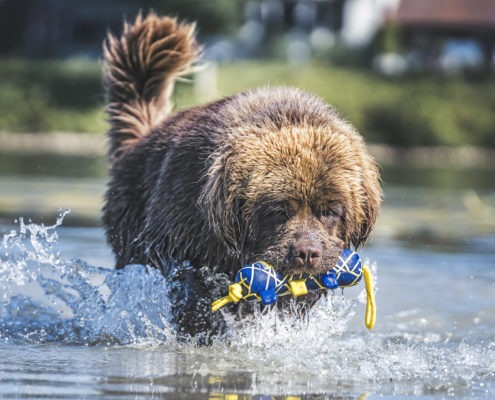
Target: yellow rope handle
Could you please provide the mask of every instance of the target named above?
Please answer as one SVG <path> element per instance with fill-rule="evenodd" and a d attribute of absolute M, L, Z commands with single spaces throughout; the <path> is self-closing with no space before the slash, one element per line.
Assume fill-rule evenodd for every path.
<path fill-rule="evenodd" d="M 236 283 L 229 285 L 229 295 L 217 300 L 212 303 L 212 312 L 216 311 L 227 304 L 232 301 L 237 302 L 242 298 L 242 288 L 240 284 Z"/>
<path fill-rule="evenodd" d="M 376 308 L 375 299 L 372 280 L 372 276 L 370 270 L 365 266 L 363 266 L 363 274 L 367 295 L 367 301 L 365 321 L 366 327 L 371 330 L 374 326 L 376 321 Z"/>

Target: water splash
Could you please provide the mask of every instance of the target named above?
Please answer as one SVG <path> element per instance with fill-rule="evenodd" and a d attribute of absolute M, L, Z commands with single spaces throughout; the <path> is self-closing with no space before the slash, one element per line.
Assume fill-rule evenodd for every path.
<path fill-rule="evenodd" d="M 129 265 L 122 270 L 112 270 L 93 266 L 79 259 L 65 260 L 56 249 L 58 237 L 57 229 L 69 211 L 64 210 L 52 226 L 24 222 L 23 218 L 19 218 L 17 229 L 13 229 L 3 236 L 0 255 L 0 287 L 2 294 L 0 306 L 0 339 L 16 343 L 28 342 L 32 343 L 59 342 L 70 344 L 141 344 L 164 344 L 175 340 L 175 332 L 169 323 L 170 311 L 169 287 L 158 270 L 144 265 Z M 354 309 L 359 299 L 348 300 L 338 294 L 323 299 L 311 310 L 301 309 L 292 302 L 290 313 L 258 311 L 249 319 L 237 321 L 232 315 L 225 313 L 230 329 L 225 340 L 245 345 L 259 346 L 268 343 L 301 347 L 300 338 L 313 336 L 317 344 L 317 326 L 326 326 L 327 333 L 335 334 L 345 332 L 348 319 L 355 315 Z M 366 296 L 360 296 L 362 302 Z M 189 265 L 186 260 L 184 267 Z"/>
<path fill-rule="evenodd" d="M 119 344 L 156 342 L 163 343 L 174 334 L 167 320 L 170 305 L 167 293 L 167 286 L 161 274 L 155 269 L 140 265 L 130 265 L 118 271 L 95 267 L 79 259 L 64 260 L 54 248 L 58 238 L 56 228 L 61 225 L 64 217 L 68 214 L 67 210 L 62 212 L 54 225 L 46 226 L 42 224 L 26 223 L 20 217 L 17 230 L 12 230 L 3 237 L 0 256 L 0 290 L 2 294 L 0 306 L 0 338 L 7 342 L 21 343 L 25 342 L 34 343 L 57 342 L 72 344 L 82 344 L 115 343 Z"/>
<path fill-rule="evenodd" d="M 54 252 L 52 246 L 55 241 L 59 238 L 55 228 L 61 225 L 65 216 L 70 213 L 70 210 L 63 210 L 59 215 L 54 225 L 50 226 L 30 223 L 26 225 L 22 217 L 15 221 L 19 226 L 19 230 L 12 230 L 3 237 L 1 246 L 2 252 L 0 255 L 2 263 L 0 265 L 1 288 L 5 290 L 5 285 L 13 283 L 18 285 L 22 285 L 33 280 L 37 275 L 40 269 L 33 268 L 33 263 L 38 264 L 47 264 L 58 265 L 59 261 L 59 254 Z M 28 237 L 30 246 L 26 247 L 24 241 Z"/>
<path fill-rule="evenodd" d="M 441 326 L 423 325 L 424 312 L 416 310 L 409 310 L 385 317 L 380 315 L 378 328 L 370 333 L 364 327 L 363 320 L 365 297 L 364 289 L 355 289 L 355 295 L 337 293 L 321 298 L 313 308 L 303 310 L 293 301 L 290 312 L 281 312 L 274 309 L 257 310 L 251 317 L 239 320 L 225 313 L 230 329 L 226 337 L 215 341 L 210 347 L 198 348 L 191 344 L 178 343 L 174 329 L 169 325 L 170 302 L 167 283 L 157 270 L 141 265 L 130 265 L 119 271 L 95 267 L 79 259 L 65 260 L 57 250 L 57 230 L 67 212 L 62 212 L 54 225 L 35 224 L 19 219 L 18 226 L 3 237 L 0 248 L 0 343 L 50 343 L 86 345 L 115 345 L 133 348 L 151 347 L 157 351 L 172 351 L 187 360 L 181 368 L 192 375 L 213 376 L 221 381 L 222 377 L 231 377 L 234 372 L 253 377 L 251 393 L 313 393 L 330 391 L 335 394 L 366 391 L 404 395 L 462 395 L 468 393 L 481 397 L 495 395 L 495 336 L 487 333 L 482 340 L 465 338 L 466 329 L 448 333 Z M 376 265 L 372 265 L 375 280 L 377 276 Z"/>

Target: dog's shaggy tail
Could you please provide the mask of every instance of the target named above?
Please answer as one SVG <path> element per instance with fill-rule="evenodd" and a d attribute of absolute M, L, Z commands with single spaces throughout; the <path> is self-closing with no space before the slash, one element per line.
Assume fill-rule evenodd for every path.
<path fill-rule="evenodd" d="M 109 155 L 111 160 L 118 159 L 135 145 L 138 140 L 147 134 L 170 114 L 172 107 L 171 97 L 176 76 L 191 73 L 191 65 L 199 54 L 199 48 L 195 39 L 195 26 L 191 24 L 179 24 L 175 18 L 165 17 L 161 18 L 151 13 L 144 19 L 140 14 L 132 25 L 125 23 L 123 32 L 120 39 L 109 33 L 104 44 L 104 80 L 107 96 L 107 111 L 110 117 L 111 128 L 109 132 L 110 142 Z"/>

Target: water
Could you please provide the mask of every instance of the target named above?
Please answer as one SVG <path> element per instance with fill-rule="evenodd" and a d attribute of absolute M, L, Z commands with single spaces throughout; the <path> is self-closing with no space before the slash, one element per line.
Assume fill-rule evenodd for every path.
<path fill-rule="evenodd" d="M 121 271 L 112 271 L 113 259 L 100 228 L 63 228 L 63 214 L 53 226 L 30 223 L 22 219 L 14 225 L 2 227 L 3 239 L 0 245 L 0 398 L 126 399 L 154 398 L 177 399 L 284 399 L 293 397 L 302 399 L 369 398 L 495 398 L 495 235 L 473 235 L 460 246 L 456 242 L 431 246 L 415 245 L 380 233 L 360 255 L 370 261 L 376 280 L 378 315 L 376 327 L 370 332 L 364 326 L 365 295 L 362 285 L 320 300 L 307 316 L 282 315 L 271 312 L 259 313 L 243 323 L 231 322 L 228 337 L 217 340 L 207 348 L 178 340 L 169 322 L 168 284 L 156 270 L 134 264 Z"/>

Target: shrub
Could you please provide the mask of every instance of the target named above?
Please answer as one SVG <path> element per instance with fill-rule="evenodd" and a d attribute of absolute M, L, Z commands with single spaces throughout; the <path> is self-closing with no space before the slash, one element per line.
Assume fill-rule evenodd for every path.
<path fill-rule="evenodd" d="M 284 63 L 263 61 L 253 62 L 244 61 L 221 65 L 217 68 L 218 96 L 224 96 L 267 84 L 293 86 L 315 93 L 334 106 L 361 131 L 367 140 L 401 146 L 420 145 L 462 145 L 495 146 L 495 78 L 456 77 L 448 78 L 427 75 L 408 79 L 386 80 L 363 68 L 342 68 L 331 64 L 317 63 L 300 66 L 290 66 Z M 107 128 L 103 111 L 104 95 L 101 80 L 101 63 L 87 60 L 45 61 L 0 60 L 0 129 L 17 132 L 38 131 L 104 132 Z M 177 110 L 196 104 L 193 84 L 179 82 L 174 96 Z"/>

